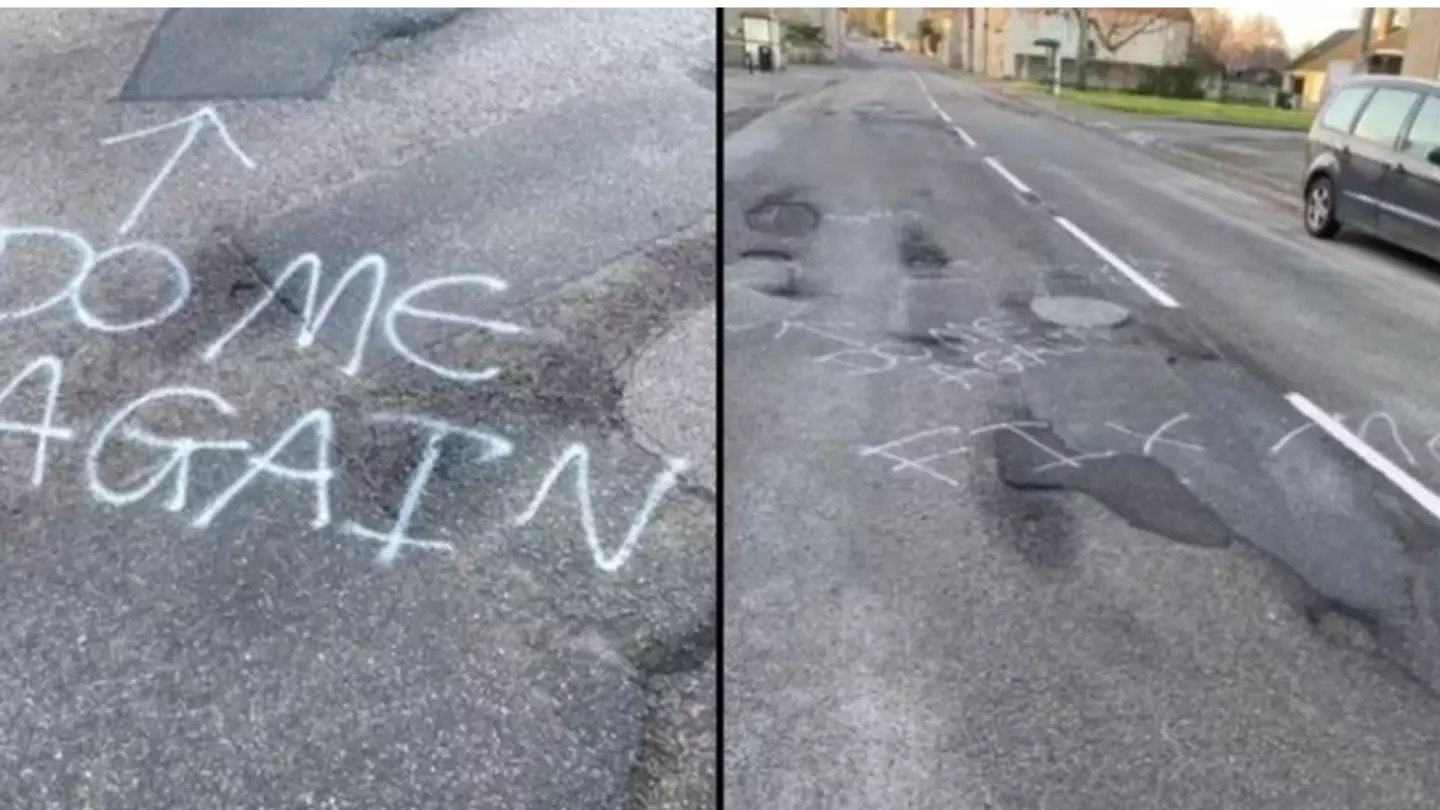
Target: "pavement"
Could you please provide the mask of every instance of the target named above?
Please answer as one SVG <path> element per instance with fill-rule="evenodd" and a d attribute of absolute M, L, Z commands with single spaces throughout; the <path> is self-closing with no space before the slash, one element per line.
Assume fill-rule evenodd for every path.
<path fill-rule="evenodd" d="M 832 69 L 819 66 L 792 65 L 775 72 L 751 72 L 741 68 L 725 67 L 723 74 L 725 104 L 722 127 L 725 136 L 737 131 L 756 118 L 784 104 L 835 83 L 836 75 Z"/>
<path fill-rule="evenodd" d="M 8 83 L 0 128 L 0 604 L 6 612 L 0 667 L 0 806 L 20 808 L 714 808 L 716 553 L 713 435 L 679 428 L 713 409 L 715 265 L 715 17 L 702 11 L 320 10 L 15 10 L 0 11 L 0 72 Z"/>
<path fill-rule="evenodd" d="M 834 84 L 757 118 L 724 141 L 724 713 L 725 799 L 735 806 L 857 808 L 1426 808 L 1440 787 L 1431 741 L 1440 722 L 1440 555 L 1439 486 L 1440 384 L 1431 372 L 1440 272 L 1434 263 L 1360 239 L 1311 240 L 1294 213 L 1237 184 L 1182 169 L 1120 138 L 1004 104 L 984 85 L 905 55 L 855 53 Z"/>

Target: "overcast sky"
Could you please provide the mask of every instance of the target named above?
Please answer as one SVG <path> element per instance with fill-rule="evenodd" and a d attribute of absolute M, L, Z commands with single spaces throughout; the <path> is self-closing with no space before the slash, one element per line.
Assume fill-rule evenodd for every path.
<path fill-rule="evenodd" d="M 1299 49 L 1308 42 L 1318 42 L 1338 28 L 1356 27 L 1361 9 L 1357 7 L 1307 7 L 1301 4 L 1283 5 L 1276 3 L 1267 4 L 1258 3 L 1247 6 L 1228 8 L 1232 14 L 1239 17 L 1255 13 L 1265 13 L 1275 17 L 1285 32 L 1287 43 L 1292 51 L 1298 53 Z"/>

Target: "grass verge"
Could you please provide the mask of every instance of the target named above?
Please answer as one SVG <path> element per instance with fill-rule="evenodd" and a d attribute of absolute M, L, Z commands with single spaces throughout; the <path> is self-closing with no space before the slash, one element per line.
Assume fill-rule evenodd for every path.
<path fill-rule="evenodd" d="M 1313 111 L 1281 109 L 1255 105 L 1205 100 L 1179 99 L 1115 92 L 1063 88 L 1059 97 L 1061 101 L 1093 107 L 1129 113 L 1178 119 L 1307 131 L 1313 118 Z M 1045 88 L 1033 82 L 1017 82 L 1015 87 L 1035 92 L 1047 92 Z"/>

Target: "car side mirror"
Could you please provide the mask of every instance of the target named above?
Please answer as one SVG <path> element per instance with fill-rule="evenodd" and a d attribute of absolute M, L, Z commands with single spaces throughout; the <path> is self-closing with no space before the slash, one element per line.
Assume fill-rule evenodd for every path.
<path fill-rule="evenodd" d="M 1432 164 L 1440 165 L 1440 146 L 1430 148 L 1426 154 L 1426 160 Z"/>

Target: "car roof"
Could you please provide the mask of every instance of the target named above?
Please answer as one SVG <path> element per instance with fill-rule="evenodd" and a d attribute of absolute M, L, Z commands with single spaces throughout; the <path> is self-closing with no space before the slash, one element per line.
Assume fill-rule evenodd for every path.
<path fill-rule="evenodd" d="M 1409 89 L 1440 91 L 1440 80 L 1428 79 L 1422 77 L 1387 75 L 1368 74 L 1352 78 L 1343 83 L 1345 87 L 1401 87 Z"/>

